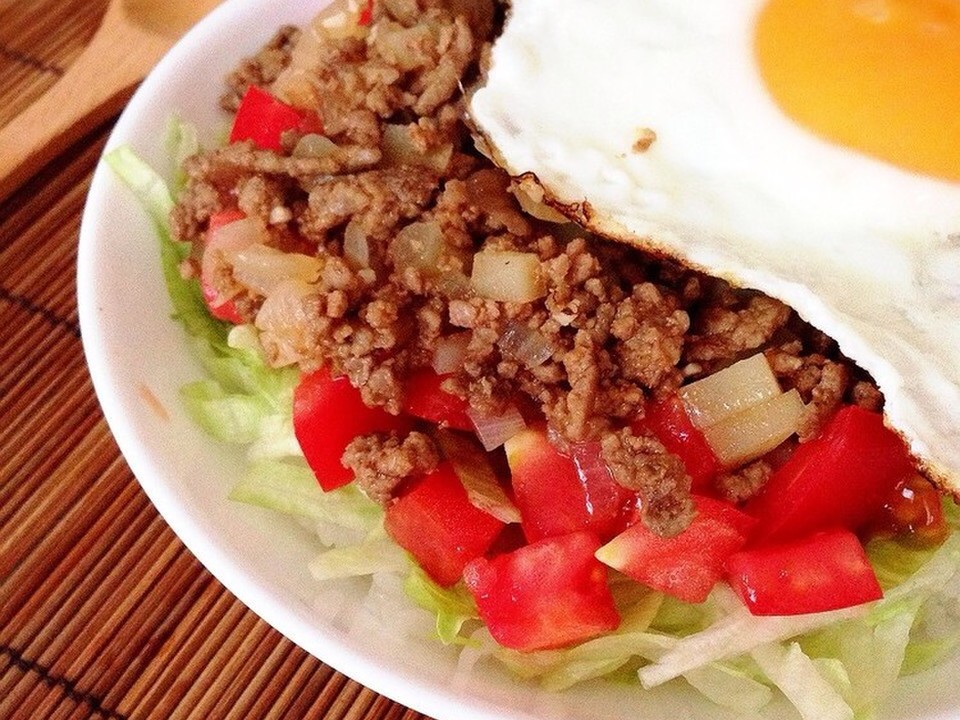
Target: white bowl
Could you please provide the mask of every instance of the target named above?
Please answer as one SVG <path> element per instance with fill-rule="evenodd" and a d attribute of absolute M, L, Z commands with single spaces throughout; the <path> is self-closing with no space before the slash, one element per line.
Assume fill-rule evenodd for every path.
<path fill-rule="evenodd" d="M 241 453 L 210 440 L 186 417 L 178 398 L 178 388 L 202 374 L 189 352 L 182 327 L 170 319 L 170 306 L 160 272 L 157 240 L 146 215 L 129 192 L 102 163 L 94 175 L 81 230 L 78 263 L 79 316 L 90 372 L 107 421 L 129 465 L 155 506 L 190 550 L 238 598 L 279 631 L 313 655 L 378 692 L 439 720 L 531 720 L 535 718 L 586 720 L 732 718 L 736 716 L 707 703 L 680 682 L 646 693 L 637 686 L 597 683 L 558 694 L 547 693 L 486 665 L 458 675 L 453 651 L 408 630 L 419 622 L 400 591 L 385 599 L 385 617 L 369 617 L 350 628 L 341 609 L 358 605 L 365 591 L 345 583 L 327 592 L 310 577 L 307 564 L 319 547 L 294 521 L 226 500 L 227 492 L 242 465 Z M 164 148 L 165 125 L 174 112 L 201 127 L 209 147 L 224 127 L 225 118 L 217 108 L 223 77 L 245 56 L 257 50 L 282 23 L 304 24 L 326 3 L 297 0 L 229 0 L 189 33 L 164 59 L 137 92 L 115 127 L 107 149 L 126 143 L 157 169 L 170 167 Z M 884 717 L 943 719 L 960 716 L 960 701 L 952 690 L 960 685 L 960 663 L 956 662 L 899 684 Z M 778 704 L 763 714 L 781 719 L 794 714 Z M 160 412 L 146 397 L 157 399 L 166 412 Z"/>

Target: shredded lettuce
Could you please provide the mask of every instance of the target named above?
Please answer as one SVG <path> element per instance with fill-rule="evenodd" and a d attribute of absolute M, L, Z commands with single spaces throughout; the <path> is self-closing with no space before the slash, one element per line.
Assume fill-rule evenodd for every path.
<path fill-rule="evenodd" d="M 170 175 L 173 179 L 172 184 L 172 190 L 174 197 L 182 190 L 186 182 L 187 176 L 183 169 L 183 162 L 189 157 L 201 151 L 197 129 L 193 124 L 186 122 L 176 116 L 171 116 L 168 121 L 165 143 L 167 154 L 170 159 Z"/>
<path fill-rule="evenodd" d="M 841 696 L 820 673 L 812 660 L 805 654 L 797 643 L 793 642 L 785 646 L 779 643 L 768 643 L 752 648 L 751 654 L 767 677 L 779 688 L 798 710 L 804 720 L 853 720 L 854 712 Z"/>
<path fill-rule="evenodd" d="M 362 533 L 366 538 L 378 528 L 383 518 L 383 510 L 364 495 L 355 486 L 345 486 L 326 493 L 320 488 L 312 471 L 304 462 L 293 460 L 263 460 L 251 463 L 245 474 L 233 487 L 229 495 L 230 499 L 256 505 L 280 512 L 336 525 Z"/>
<path fill-rule="evenodd" d="M 645 687 L 655 687 L 703 665 L 741 655 L 768 643 L 781 642 L 866 613 L 866 608 L 862 606 L 822 613 L 784 617 L 755 617 L 734 598 L 729 604 L 729 611 L 708 627 L 683 639 L 670 651 L 653 663 L 639 670 L 640 680 Z M 724 595 L 732 596 L 733 592 L 726 585 L 718 584 L 712 595 L 717 596 L 727 605 Z"/>
<path fill-rule="evenodd" d="M 773 693 L 770 687 L 755 679 L 745 672 L 728 664 L 711 663 L 686 672 L 684 676 L 688 683 L 716 704 L 743 713 L 755 713 L 767 706 L 773 697 Z"/>
<path fill-rule="evenodd" d="M 472 597 L 461 583 L 449 588 L 442 587 L 429 578 L 419 566 L 414 564 L 404 583 L 404 591 L 409 598 L 419 606 L 435 615 L 436 619 L 436 636 L 444 645 L 459 644 L 466 644 L 469 640 L 460 633 L 468 621 L 480 619 Z"/>
<path fill-rule="evenodd" d="M 170 299 L 174 310 L 173 317 L 182 323 L 189 335 L 199 340 L 198 349 L 208 344 L 211 351 L 226 346 L 227 324 L 212 317 L 207 309 L 198 283 L 194 280 L 189 281 L 183 278 L 180 271 L 180 263 L 190 255 L 190 244 L 175 241 L 170 233 L 169 218 L 174 203 L 166 181 L 140 158 L 129 145 L 121 145 L 108 152 L 104 159 L 118 177 L 130 187 L 151 219 L 159 240 L 161 267 Z"/>
<path fill-rule="evenodd" d="M 412 564 L 409 556 L 383 530 L 382 525 L 379 525 L 357 544 L 329 548 L 320 553 L 309 565 L 310 573 L 318 580 L 324 580 L 349 577 L 372 575 L 380 573 L 406 573 Z"/>
<path fill-rule="evenodd" d="M 956 652 L 960 637 L 960 508 L 947 500 L 943 506 L 953 533 L 939 548 L 911 548 L 889 539 L 868 543 L 868 555 L 886 596 L 872 605 L 812 615 L 764 618 L 751 616 L 729 587 L 719 584 L 705 603 L 692 605 L 655 593 L 611 572 L 612 589 L 623 619 L 619 630 L 566 649 L 523 653 L 499 647 L 480 622 L 474 602 L 462 584 L 446 589 L 435 584 L 383 531 L 383 510 L 351 485 L 325 494 L 306 465 L 292 427 L 292 394 L 298 378 L 296 370 L 269 368 L 262 355 L 254 326 L 231 327 L 209 315 L 196 279 L 182 277 L 180 267 L 192 249 L 172 238 L 167 221 L 174 202 L 167 184 L 126 145 L 108 152 L 105 160 L 138 197 L 158 233 L 161 263 L 175 318 L 185 328 L 207 377 L 182 388 L 184 407 L 197 424 L 220 441 L 246 445 L 250 464 L 230 493 L 231 499 L 291 515 L 311 526 L 324 548 L 308 566 L 318 580 L 367 577 L 396 579 L 413 603 L 435 615 L 435 635 L 444 643 L 462 646 L 458 669 L 467 672 L 481 657 L 493 657 L 517 674 L 556 691 L 597 678 L 619 679 L 630 676 L 647 688 L 683 679 L 712 702 L 748 715 L 768 706 L 777 688 L 807 720 L 866 720 L 874 716 L 898 676 L 923 670 Z M 184 183 L 179 162 L 199 149 L 196 130 L 174 119 L 167 134 L 174 190 L 179 191 Z"/>

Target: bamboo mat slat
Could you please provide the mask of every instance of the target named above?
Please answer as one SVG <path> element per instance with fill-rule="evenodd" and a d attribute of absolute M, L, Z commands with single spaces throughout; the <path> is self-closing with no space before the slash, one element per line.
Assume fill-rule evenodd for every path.
<path fill-rule="evenodd" d="M 322 720 L 429 720 L 339 674 L 285 639 L 244 607 L 197 562 L 154 510 L 120 455 L 99 410 L 84 363 L 77 315 L 75 277 L 77 233 L 90 177 L 110 129 L 111 121 L 71 148 L 0 205 L 0 718 L 98 718 L 111 720 L 185 718 L 318 718 Z M 0 127 L 6 123 L 61 77 L 94 33 L 107 0 L 0 0 Z"/>

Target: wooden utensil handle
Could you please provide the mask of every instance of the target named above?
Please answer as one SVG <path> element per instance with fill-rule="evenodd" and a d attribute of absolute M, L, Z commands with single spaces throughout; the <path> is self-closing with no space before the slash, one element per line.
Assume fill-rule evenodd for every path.
<path fill-rule="evenodd" d="M 5 199 L 44 166 L 80 138 L 119 111 L 129 96 L 133 86 L 145 75 L 145 69 L 162 54 L 163 44 L 155 38 L 112 32 L 106 23 L 86 48 L 58 81 L 31 105 L 0 130 L 0 201 Z"/>

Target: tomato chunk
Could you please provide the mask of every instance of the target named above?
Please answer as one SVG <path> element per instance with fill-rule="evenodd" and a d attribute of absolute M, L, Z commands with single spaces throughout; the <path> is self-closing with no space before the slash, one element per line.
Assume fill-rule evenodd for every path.
<path fill-rule="evenodd" d="M 629 511 L 637 505 L 637 495 L 618 484 L 602 460 L 599 443 L 584 444 L 572 447 L 573 457 L 565 455 L 556 449 L 542 429 L 527 428 L 508 440 L 505 446 L 515 497 L 525 535 L 531 541 L 587 529 L 605 541 L 626 526 Z"/>
<path fill-rule="evenodd" d="M 578 532 L 545 539 L 491 559 L 479 558 L 466 565 L 463 576 L 467 587 L 475 599 L 480 614 L 493 636 L 502 646 L 523 651 L 562 647 L 616 629 L 620 621 L 607 581 L 607 569 L 593 557 L 600 541 L 590 532 Z"/>
<path fill-rule="evenodd" d="M 439 374 L 428 368 L 415 371 L 408 379 L 405 385 L 405 393 L 404 410 L 409 414 L 432 422 L 440 426 L 469 431 L 474 431 L 474 426 L 467 414 L 468 401 L 443 390 L 441 386 L 446 376 Z"/>
<path fill-rule="evenodd" d="M 315 113 L 296 108 L 281 101 L 266 91 L 252 84 L 245 93 L 238 108 L 229 138 L 231 143 L 250 139 L 259 149 L 280 151 L 282 147 L 281 140 L 283 132 L 290 130 L 296 130 L 303 133 L 322 133 L 323 129 L 321 121 Z"/>
<path fill-rule="evenodd" d="M 346 376 L 333 378 L 325 368 L 302 377 L 294 392 L 293 422 L 295 434 L 302 450 L 321 487 L 326 491 L 345 485 L 354 479 L 353 471 L 342 465 L 341 458 L 348 444 L 356 437 L 376 432 L 406 432 L 412 424 L 408 418 L 391 415 L 381 408 L 372 408 L 365 405 L 358 390 L 352 386 Z"/>
<path fill-rule="evenodd" d="M 830 420 L 819 437 L 801 444 L 794 453 L 772 476 L 759 496 L 747 505 L 747 511 L 760 520 L 754 539 L 755 544 L 772 544 L 806 536 L 817 530 L 838 527 L 857 530 L 875 516 L 898 482 L 911 472 L 912 464 L 907 447 L 897 434 L 884 426 L 882 415 L 854 406 L 842 409 Z"/>
<path fill-rule="evenodd" d="M 427 574 L 441 585 L 448 586 L 460 580 L 466 563 L 484 554 L 500 533 L 505 524 L 471 504 L 466 491 L 450 463 L 443 463 L 433 472 L 421 479 L 408 491 L 387 508 L 385 520 L 386 530 L 395 541 L 414 556 Z"/>
<path fill-rule="evenodd" d="M 637 435 L 647 431 L 653 434 L 664 446 L 667 450 L 680 458 L 691 479 L 694 492 L 702 493 L 712 491 L 713 481 L 720 468 L 719 460 L 707 442 L 703 434 L 691 421 L 680 397 L 675 394 L 665 399 L 648 405 L 644 417 L 634 422 L 632 427 Z"/>
<path fill-rule="evenodd" d="M 728 578 L 753 615 L 790 615 L 819 612 L 853 606 L 882 598 L 882 591 L 858 538 L 849 530 L 840 529 L 821 532 L 787 544 L 744 550 L 733 554 L 727 561 Z"/>
<path fill-rule="evenodd" d="M 600 561 L 650 587 L 690 603 L 704 602 L 714 586 L 724 575 L 725 562 L 731 554 L 743 546 L 753 524 L 752 520 L 728 503 L 705 497 L 694 497 L 697 513 L 689 527 L 674 537 L 665 538 L 655 534 L 640 522 L 632 525 L 600 549 L 596 554 Z"/>
<path fill-rule="evenodd" d="M 358 25 L 363 26 L 368 26 L 372 23 L 373 15 L 373 0 L 366 0 L 360 10 L 357 21 Z"/>

